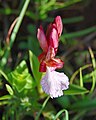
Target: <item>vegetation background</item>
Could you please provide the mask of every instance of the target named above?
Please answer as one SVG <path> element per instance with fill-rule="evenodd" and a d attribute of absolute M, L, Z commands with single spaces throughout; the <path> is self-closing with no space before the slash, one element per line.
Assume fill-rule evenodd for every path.
<path fill-rule="evenodd" d="M 95 59 L 96 55 L 96 0 L 13 0 L 15 1 L 9 0 L 0 0 L 0 120 L 33 120 L 31 119 L 38 120 L 83 120 L 96 120 L 96 90 L 95 86 L 96 76 L 96 63 Z M 53 20 L 57 15 L 61 16 L 63 23 L 63 32 L 61 38 L 60 36 L 59 49 L 57 54 L 64 62 L 64 66 L 61 71 L 67 74 L 70 79 L 70 85 L 69 90 L 64 91 L 64 96 L 54 99 L 49 98 L 41 89 L 40 80 L 42 76 L 42 73 L 39 73 L 38 69 L 39 67 L 39 63 L 37 57 L 42 51 L 40 48 L 36 35 L 37 33 L 37 29 L 41 23 L 45 31 L 46 31 L 48 24 L 53 21 Z M 17 21 L 12 29 L 12 24 L 14 20 L 18 19 L 18 15 L 21 20 Z M 11 25 L 12 31 L 10 33 L 9 29 Z"/>

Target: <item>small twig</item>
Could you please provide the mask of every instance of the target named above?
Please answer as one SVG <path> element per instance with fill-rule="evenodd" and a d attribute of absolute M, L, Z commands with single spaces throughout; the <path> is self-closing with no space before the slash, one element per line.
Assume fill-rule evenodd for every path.
<path fill-rule="evenodd" d="M 17 22 L 10 37 L 10 41 L 8 46 L 5 51 L 4 55 L 1 60 L 0 63 L 0 67 L 2 67 L 2 68 L 6 65 L 10 52 L 11 49 L 16 38 L 18 32 L 21 24 L 23 20 L 25 14 L 29 4 L 30 0 L 26 0 L 23 7 L 21 11 Z M 11 30 L 10 29 L 10 31 L 11 31 Z M 8 37 L 9 37 L 9 36 L 8 35 Z"/>
<path fill-rule="evenodd" d="M 18 16 L 13 22 L 10 27 L 8 31 L 7 37 L 6 38 L 6 42 L 8 46 L 9 44 L 11 35 L 15 25 L 16 25 L 16 23 L 18 19 Z"/>

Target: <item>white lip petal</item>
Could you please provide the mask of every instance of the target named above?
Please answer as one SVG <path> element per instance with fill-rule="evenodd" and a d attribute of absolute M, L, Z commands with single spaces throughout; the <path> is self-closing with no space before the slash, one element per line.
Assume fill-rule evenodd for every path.
<path fill-rule="evenodd" d="M 51 98 L 55 98 L 63 95 L 63 90 L 69 89 L 68 88 L 69 84 L 69 80 L 67 76 L 63 73 L 60 73 L 55 71 L 51 71 L 51 68 L 47 67 L 47 70 L 45 76 L 42 78 L 41 83 L 42 87 L 45 92 L 45 93 L 49 94 Z"/>

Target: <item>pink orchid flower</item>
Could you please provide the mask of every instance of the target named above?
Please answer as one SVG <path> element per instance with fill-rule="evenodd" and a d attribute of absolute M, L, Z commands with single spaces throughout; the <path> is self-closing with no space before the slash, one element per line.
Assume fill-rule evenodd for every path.
<path fill-rule="evenodd" d="M 43 51 L 39 56 L 38 58 L 40 62 L 40 66 L 39 71 L 42 72 L 46 72 L 46 75 L 42 78 L 41 83 L 42 87 L 45 92 L 46 93 L 50 95 L 51 97 L 52 98 L 53 98 L 63 95 L 62 89 L 63 90 L 64 90 L 68 89 L 69 81 L 68 82 L 68 77 L 63 73 L 56 72 L 55 69 L 60 68 L 62 68 L 64 63 L 63 61 L 58 58 L 55 58 L 58 48 L 59 37 L 61 36 L 62 31 L 63 27 L 61 18 L 62 17 L 58 16 L 54 19 L 54 22 L 49 24 L 48 28 L 47 29 L 46 34 L 44 34 L 43 28 L 41 25 L 38 29 L 37 37 L 39 41 L 39 43 Z"/>

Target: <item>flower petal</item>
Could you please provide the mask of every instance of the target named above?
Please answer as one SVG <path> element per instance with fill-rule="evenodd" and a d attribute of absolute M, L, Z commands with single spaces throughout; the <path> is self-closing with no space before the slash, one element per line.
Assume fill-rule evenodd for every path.
<path fill-rule="evenodd" d="M 44 33 L 42 26 L 41 25 L 39 29 L 38 27 L 37 37 L 39 41 L 40 45 L 44 52 L 47 52 L 48 46 L 45 34 Z"/>
<path fill-rule="evenodd" d="M 53 28 L 50 35 L 50 39 L 49 44 L 53 45 L 51 46 L 54 47 L 55 49 L 58 48 L 58 34 L 56 29 L 54 28 Z"/>
<path fill-rule="evenodd" d="M 68 89 L 69 83 L 68 77 L 63 73 L 56 72 L 58 79 L 61 78 L 60 80 L 61 84 L 61 89 L 64 90 Z"/>
<path fill-rule="evenodd" d="M 44 53 L 43 51 L 38 57 L 39 62 L 40 62 L 45 59 L 46 55 L 45 51 Z"/>
<path fill-rule="evenodd" d="M 58 69 L 59 69 L 63 67 L 64 63 L 63 61 L 58 58 L 52 58 L 54 59 L 50 59 L 47 63 L 46 61 L 46 65 L 50 67 L 54 67 L 55 69 L 53 70 Z"/>
<path fill-rule="evenodd" d="M 59 38 L 60 37 L 62 32 L 63 26 L 62 21 L 60 16 L 57 16 L 54 21 L 56 25 L 58 33 Z"/>
<path fill-rule="evenodd" d="M 68 89 L 69 81 L 68 77 L 63 73 L 60 73 L 55 71 L 51 71 L 51 68 L 47 67 L 47 71 L 44 77 L 42 78 L 41 83 L 42 87 L 45 92 L 45 93 L 49 94 L 51 98 L 55 98 L 63 95 L 63 91 L 61 90 L 65 90 Z"/>
<path fill-rule="evenodd" d="M 46 72 L 46 64 L 43 60 L 40 64 L 39 71 L 40 72 Z"/>
<path fill-rule="evenodd" d="M 58 45 L 58 35 L 57 30 L 55 24 L 50 24 L 48 27 L 46 34 L 46 37 L 48 42 L 48 46 L 50 46 L 56 49 L 57 51 Z"/>
<path fill-rule="evenodd" d="M 55 57 L 55 51 L 53 47 L 49 46 L 46 56 L 46 61 L 48 61 Z"/>

